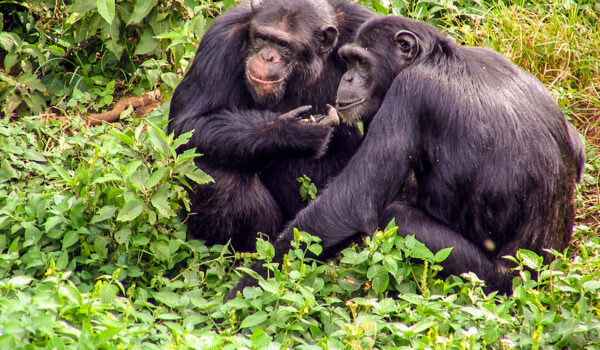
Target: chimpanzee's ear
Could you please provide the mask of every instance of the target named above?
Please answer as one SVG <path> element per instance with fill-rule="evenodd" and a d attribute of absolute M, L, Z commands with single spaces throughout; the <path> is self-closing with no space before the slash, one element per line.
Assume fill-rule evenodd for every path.
<path fill-rule="evenodd" d="M 419 43 L 417 36 L 413 32 L 406 30 L 401 30 L 395 34 L 395 41 L 400 53 L 406 61 L 411 61 L 418 56 L 420 50 Z"/>
<path fill-rule="evenodd" d="M 259 11 L 262 6 L 264 1 L 262 0 L 251 0 L 251 8 L 253 12 Z"/>
<path fill-rule="evenodd" d="M 337 42 L 338 32 L 337 28 L 332 25 L 325 25 L 321 27 L 321 52 L 326 52 L 334 48 Z"/>

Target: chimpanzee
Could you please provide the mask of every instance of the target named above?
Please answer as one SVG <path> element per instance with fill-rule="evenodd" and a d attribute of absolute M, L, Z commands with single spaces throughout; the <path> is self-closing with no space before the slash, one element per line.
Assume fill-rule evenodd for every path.
<path fill-rule="evenodd" d="M 204 36 L 189 71 L 175 91 L 172 99 L 168 130 L 176 135 L 194 130 L 190 142 L 179 150 L 195 147 L 203 154 L 195 164 L 212 176 L 216 182 L 196 187 L 191 195 L 191 209 L 187 221 L 188 231 L 192 236 L 206 240 L 208 244 L 225 243 L 230 239 L 235 250 L 253 250 L 257 232 L 262 232 L 272 237 L 283 228 L 283 224 L 305 205 L 299 195 L 297 178 L 306 173 L 320 188 L 341 170 L 359 146 L 362 136 L 356 126 L 340 124 L 335 109 L 325 105 L 334 102 L 338 83 L 345 70 L 345 64 L 337 54 L 337 48 L 351 40 L 359 25 L 373 14 L 367 9 L 344 0 L 263 0 L 254 0 L 234 7 L 216 19 Z M 317 118 L 303 118 L 310 110 Z"/>
<path fill-rule="evenodd" d="M 413 234 L 434 252 L 447 247 L 455 247 L 443 265 L 446 275 L 472 271 L 487 282 L 488 290 L 511 291 L 513 275 L 503 256 L 515 254 L 518 249 L 529 249 L 548 257 L 543 248 L 564 249 L 570 240 L 574 215 L 574 190 L 584 163 L 584 147 L 574 128 L 567 123 L 560 109 L 539 81 L 496 53 L 488 49 L 459 46 L 430 25 L 395 16 L 372 18 L 361 26 L 354 43 L 340 48 L 339 53 L 347 61 L 349 69 L 342 78 L 337 94 L 337 108 L 345 122 L 352 123 L 362 120 L 368 130 L 361 146 L 343 171 L 331 182 L 323 193 L 291 222 L 276 245 L 275 261 L 280 261 L 289 248 L 293 226 L 322 238 L 324 257 L 330 257 L 356 238 L 373 232 L 395 218 L 401 235 Z M 415 180 L 416 194 L 400 201 L 402 187 Z M 255 283 L 249 277 L 245 277 L 230 293 Z M 256 265 L 255 269 L 264 274 L 264 268 Z"/>

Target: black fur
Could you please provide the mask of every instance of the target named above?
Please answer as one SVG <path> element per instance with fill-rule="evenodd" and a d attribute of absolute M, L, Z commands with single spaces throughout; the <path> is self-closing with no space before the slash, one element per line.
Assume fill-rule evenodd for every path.
<path fill-rule="evenodd" d="M 204 36 L 191 68 L 175 91 L 171 104 L 169 130 L 177 135 L 195 130 L 187 147 L 195 147 L 204 155 L 197 160 L 197 165 L 212 176 L 216 182 L 202 186 L 196 186 L 191 194 L 192 207 L 187 220 L 188 232 L 194 237 L 206 240 L 208 244 L 225 243 L 230 239 L 236 250 L 253 250 L 257 232 L 262 232 L 272 237 L 281 229 L 283 224 L 305 205 L 300 198 L 296 178 L 306 173 L 321 189 L 330 178 L 338 173 L 358 147 L 361 137 L 357 128 L 343 125 L 332 130 L 331 126 L 304 122 L 299 118 L 285 118 L 285 113 L 304 105 L 312 105 L 311 114 L 324 114 L 326 102 L 333 104 L 337 85 L 346 67 L 337 55 L 337 48 L 351 39 L 359 25 L 372 14 L 366 9 L 343 0 L 304 0 L 298 1 L 266 0 L 253 11 L 249 2 L 238 5 L 217 18 Z M 287 80 L 283 96 L 257 101 L 245 71 L 248 57 L 256 53 L 249 35 L 252 31 L 267 25 L 286 28 L 293 39 L 291 43 L 301 51 Z M 333 50 L 321 52 L 315 42 L 321 39 L 316 34 L 321 25 L 335 25 L 340 34 Z"/>
<path fill-rule="evenodd" d="M 447 247 L 455 248 L 443 265 L 446 275 L 472 271 L 487 282 L 488 290 L 511 291 L 513 275 L 503 255 L 513 255 L 521 248 L 532 250 L 548 258 L 543 248 L 563 250 L 570 241 L 574 216 L 574 191 L 584 163 L 584 147 L 575 130 L 567 122 L 558 106 L 539 81 L 498 54 L 488 49 L 459 46 L 427 24 L 393 16 L 371 19 L 360 28 L 354 45 L 364 48 L 378 57 L 379 75 L 370 78 L 390 81 L 388 91 L 378 111 L 373 117 L 362 145 L 344 169 L 318 198 L 291 222 L 277 243 L 275 261 L 280 261 L 289 248 L 293 226 L 322 238 L 323 256 L 327 258 L 335 255 L 344 245 L 360 236 L 371 234 L 395 217 L 401 235 L 413 234 L 434 252 Z M 401 29 L 413 32 L 422 46 L 420 54 L 410 66 L 395 72 L 396 54 L 393 38 Z M 416 179 L 416 195 L 401 201 L 403 188 Z M 246 276 L 229 295 L 255 282 Z M 254 266 L 257 271 L 264 273 L 264 267 Z"/>

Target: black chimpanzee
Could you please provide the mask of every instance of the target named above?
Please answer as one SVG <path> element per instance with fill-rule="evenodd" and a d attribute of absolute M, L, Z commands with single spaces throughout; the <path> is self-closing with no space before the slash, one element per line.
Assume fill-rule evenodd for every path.
<path fill-rule="evenodd" d="M 502 256 L 515 254 L 519 248 L 529 249 L 546 256 L 544 248 L 564 249 L 570 240 L 574 215 L 574 190 L 584 164 L 584 148 L 576 132 L 566 121 L 560 109 L 539 81 L 491 50 L 459 46 L 430 25 L 400 17 L 390 16 L 370 19 L 359 29 L 355 43 L 340 48 L 340 55 L 347 61 L 349 69 L 342 79 L 338 92 L 338 109 L 344 121 L 351 123 L 363 120 L 368 130 L 361 146 L 344 170 L 331 182 L 323 193 L 291 222 L 276 245 L 276 262 L 289 250 L 293 226 L 322 238 L 324 257 L 330 257 L 358 236 L 370 234 L 395 218 L 401 235 L 413 234 L 434 252 L 447 247 L 455 247 L 448 259 L 442 263 L 446 275 L 472 271 L 487 281 L 488 289 L 507 293 L 512 287 L 512 275 Z M 402 188 L 415 180 L 416 195 L 408 200 L 398 201 Z M 246 276 L 229 294 L 255 282 Z M 256 266 L 256 270 L 264 273 L 264 268 Z"/>
<path fill-rule="evenodd" d="M 196 187 L 191 195 L 192 207 L 187 220 L 188 232 L 210 244 L 224 243 L 231 239 L 233 247 L 238 250 L 253 250 L 257 232 L 263 232 L 272 237 L 281 230 L 284 222 L 290 219 L 305 205 L 300 198 L 296 179 L 306 173 L 319 188 L 340 171 L 357 149 L 362 137 L 357 127 L 340 124 L 334 108 L 326 109 L 326 103 L 334 103 L 338 83 L 345 70 L 345 64 L 337 54 L 338 48 L 353 38 L 356 28 L 373 14 L 359 5 L 342 0 L 254 0 L 234 7 L 216 19 L 204 36 L 191 68 L 175 91 L 171 104 L 169 130 L 176 135 L 195 130 L 186 148 L 196 147 L 204 155 L 197 160 L 197 165 L 212 176 L 216 182 Z M 317 120 L 300 118 L 310 110 Z"/>

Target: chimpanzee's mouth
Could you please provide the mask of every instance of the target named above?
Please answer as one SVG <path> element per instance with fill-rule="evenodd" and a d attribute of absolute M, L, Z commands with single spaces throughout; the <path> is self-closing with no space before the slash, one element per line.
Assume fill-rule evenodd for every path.
<path fill-rule="evenodd" d="M 364 102 L 364 99 L 360 99 L 358 100 L 346 102 L 337 101 L 336 104 L 336 109 L 341 110 L 345 110 L 355 106 Z"/>
<path fill-rule="evenodd" d="M 251 74 L 248 74 L 248 76 L 253 82 L 264 85 L 274 85 L 283 83 L 284 79 L 283 77 L 279 79 L 275 80 L 264 80 L 256 77 Z"/>

